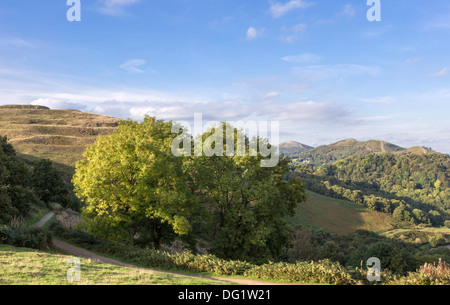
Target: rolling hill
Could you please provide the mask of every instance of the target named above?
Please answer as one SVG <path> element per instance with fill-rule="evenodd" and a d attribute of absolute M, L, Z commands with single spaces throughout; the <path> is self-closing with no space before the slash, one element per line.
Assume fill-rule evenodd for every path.
<path fill-rule="evenodd" d="M 279 145 L 280 152 L 287 156 L 292 156 L 309 150 L 313 149 L 313 147 L 297 142 L 293 141 L 289 141 L 283 143 Z"/>
<path fill-rule="evenodd" d="M 7 136 L 9 141 L 14 147 L 21 157 L 28 161 L 36 158 L 44 158 L 52 160 L 61 169 L 70 176 L 73 171 L 76 162 L 81 159 L 87 145 L 94 143 L 97 137 L 111 134 L 121 120 L 116 118 L 89 113 L 82 112 L 75 110 L 53 110 L 43 106 L 23 105 L 6 105 L 0 107 L 0 135 Z"/>
<path fill-rule="evenodd" d="M 306 163 L 315 166 L 319 166 L 323 164 L 330 163 L 353 156 L 361 155 L 362 156 L 368 155 L 374 153 L 382 153 L 384 152 L 395 153 L 404 151 L 405 149 L 396 145 L 383 141 L 375 140 L 365 141 L 365 142 L 352 139 L 347 139 L 328 145 L 323 145 L 310 150 L 308 150 L 292 156 L 295 161 L 299 163 Z"/>

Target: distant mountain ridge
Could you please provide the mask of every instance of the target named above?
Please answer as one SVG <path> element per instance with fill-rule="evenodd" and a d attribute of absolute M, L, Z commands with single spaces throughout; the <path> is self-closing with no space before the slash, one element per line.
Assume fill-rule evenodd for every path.
<path fill-rule="evenodd" d="M 297 142 L 293 141 L 289 141 L 283 143 L 279 145 L 280 152 L 287 156 L 291 156 L 313 149 L 313 147 Z"/>
<path fill-rule="evenodd" d="M 378 140 L 360 141 L 353 139 L 346 139 L 329 145 L 325 145 L 295 153 L 285 154 L 292 158 L 295 163 L 302 163 L 317 166 L 328 163 L 332 163 L 339 160 L 354 156 L 365 156 L 374 153 L 390 153 L 402 155 L 405 154 L 413 154 L 417 155 L 424 154 L 437 153 L 428 148 L 418 146 L 406 149 L 397 145 L 384 141 Z M 280 145 L 280 151 L 283 152 L 285 148 L 287 142 Z"/>

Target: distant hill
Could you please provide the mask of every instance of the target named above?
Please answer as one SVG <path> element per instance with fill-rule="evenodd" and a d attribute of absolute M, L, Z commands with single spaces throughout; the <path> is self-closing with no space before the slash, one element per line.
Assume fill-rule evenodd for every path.
<path fill-rule="evenodd" d="M 416 146 L 397 152 L 396 153 L 396 154 L 403 155 L 413 154 L 414 155 L 424 155 L 436 153 L 436 152 L 429 148 L 417 146 Z"/>
<path fill-rule="evenodd" d="M 293 155 L 292 157 L 296 162 L 305 163 L 315 166 L 319 166 L 323 164 L 330 163 L 349 157 L 359 155 L 364 156 L 373 153 L 381 153 L 385 152 L 394 153 L 405 151 L 405 149 L 396 145 L 383 141 L 378 140 L 362 141 L 358 141 L 354 139 L 347 139 L 328 145 L 324 145 Z"/>
<path fill-rule="evenodd" d="M 279 145 L 280 154 L 281 153 L 282 153 L 287 156 L 291 156 L 313 149 L 313 147 L 297 142 L 293 141 L 289 141 Z"/>
<path fill-rule="evenodd" d="M 0 107 L 0 135 L 8 137 L 9 141 L 23 158 L 27 160 L 32 160 L 36 157 L 49 159 L 53 161 L 62 169 L 69 174 L 73 169 L 77 161 L 81 159 L 87 145 L 94 143 L 98 136 L 107 135 L 111 134 L 121 120 L 116 118 L 73 110 L 52 110 L 44 106 L 24 105 L 6 105 Z"/>

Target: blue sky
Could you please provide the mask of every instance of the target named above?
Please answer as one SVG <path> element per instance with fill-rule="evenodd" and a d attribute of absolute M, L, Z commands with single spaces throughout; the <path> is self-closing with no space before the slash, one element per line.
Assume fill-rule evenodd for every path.
<path fill-rule="evenodd" d="M 202 113 L 205 120 L 233 121 L 242 120 L 275 120 L 280 122 L 280 141 L 292 140 L 315 146 L 350 138 L 361 140 L 380 139 L 405 147 L 426 146 L 450 154 L 450 2 L 446 0 L 381 0 L 381 22 L 368 22 L 366 15 L 370 6 L 363 0 L 81 0 L 81 21 L 68 22 L 66 15 L 69 8 L 65 0 L 0 0 L 0 104 L 40 104 L 56 109 L 68 108 L 125 118 L 140 119 L 146 114 L 167 120 L 192 120 L 195 113 Z"/>

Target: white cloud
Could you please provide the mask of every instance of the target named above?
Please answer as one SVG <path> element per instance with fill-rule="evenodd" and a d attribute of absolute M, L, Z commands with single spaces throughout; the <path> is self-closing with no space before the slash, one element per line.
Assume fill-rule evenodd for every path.
<path fill-rule="evenodd" d="M 271 120 L 287 121 L 306 122 L 339 123 L 341 120 L 349 115 L 349 111 L 343 107 L 331 102 L 321 102 L 308 101 L 304 102 L 296 102 L 281 104 L 266 105 L 260 108 L 260 114 L 271 114 Z"/>
<path fill-rule="evenodd" d="M 125 14 L 125 7 L 135 4 L 141 1 L 142 0 L 100 0 L 98 1 L 99 7 L 99 11 L 104 14 L 111 15 L 121 15 Z"/>
<path fill-rule="evenodd" d="M 280 93 L 275 91 L 271 91 L 273 92 L 270 92 L 264 95 L 263 98 L 265 100 L 272 99 L 276 98 L 280 96 Z"/>
<path fill-rule="evenodd" d="M 247 30 L 246 35 L 247 40 L 251 40 L 255 39 L 261 35 L 265 30 L 266 29 L 259 29 L 259 30 L 253 27 L 251 27 Z"/>
<path fill-rule="evenodd" d="M 275 18 L 279 18 L 281 17 L 290 11 L 297 9 L 300 9 L 309 7 L 313 4 L 312 3 L 304 1 L 305 0 L 290 0 L 289 2 L 283 3 L 278 2 L 274 3 L 271 4 L 270 11 L 273 17 Z"/>
<path fill-rule="evenodd" d="M 443 68 L 443 69 L 435 73 L 431 74 L 432 77 L 439 77 L 446 76 L 450 70 L 449 68 Z"/>
<path fill-rule="evenodd" d="M 87 106 L 77 103 L 70 102 L 66 100 L 50 98 L 37 98 L 28 104 L 33 105 L 46 106 L 52 109 L 68 109 L 85 110 Z"/>
<path fill-rule="evenodd" d="M 121 65 L 120 64 L 120 68 L 127 71 L 131 73 L 145 73 L 146 71 L 139 68 L 147 63 L 145 60 L 141 59 L 131 59 Z M 150 71 L 154 72 L 156 71 L 152 70 Z"/>
<path fill-rule="evenodd" d="M 352 77 L 356 77 L 365 75 L 372 76 L 378 76 L 381 72 L 381 68 L 377 66 L 370 66 L 351 64 L 341 64 L 337 65 L 321 65 L 301 67 L 297 67 L 293 68 L 293 72 L 303 78 L 316 81 L 329 79 L 340 80 Z"/>
<path fill-rule="evenodd" d="M 354 17 L 356 13 L 356 11 L 354 7 L 350 4 L 346 4 L 344 7 L 344 8 L 342 12 L 343 15 L 349 17 Z"/>
<path fill-rule="evenodd" d="M 305 53 L 301 54 L 288 56 L 283 57 L 282 60 L 286 62 L 292 63 L 303 64 L 312 64 L 316 63 L 321 60 L 321 57 L 317 55 L 309 53 Z"/>
<path fill-rule="evenodd" d="M 307 24 L 303 23 L 302 23 L 295 25 L 296 26 L 285 28 L 287 27 L 284 27 L 281 29 L 290 33 L 286 36 L 282 37 L 282 40 L 286 41 L 284 42 L 292 43 L 297 40 L 302 33 L 306 30 L 307 26 Z"/>
<path fill-rule="evenodd" d="M 404 62 L 408 65 L 414 64 L 420 61 L 422 59 L 418 57 L 415 58 L 409 58 Z"/>

